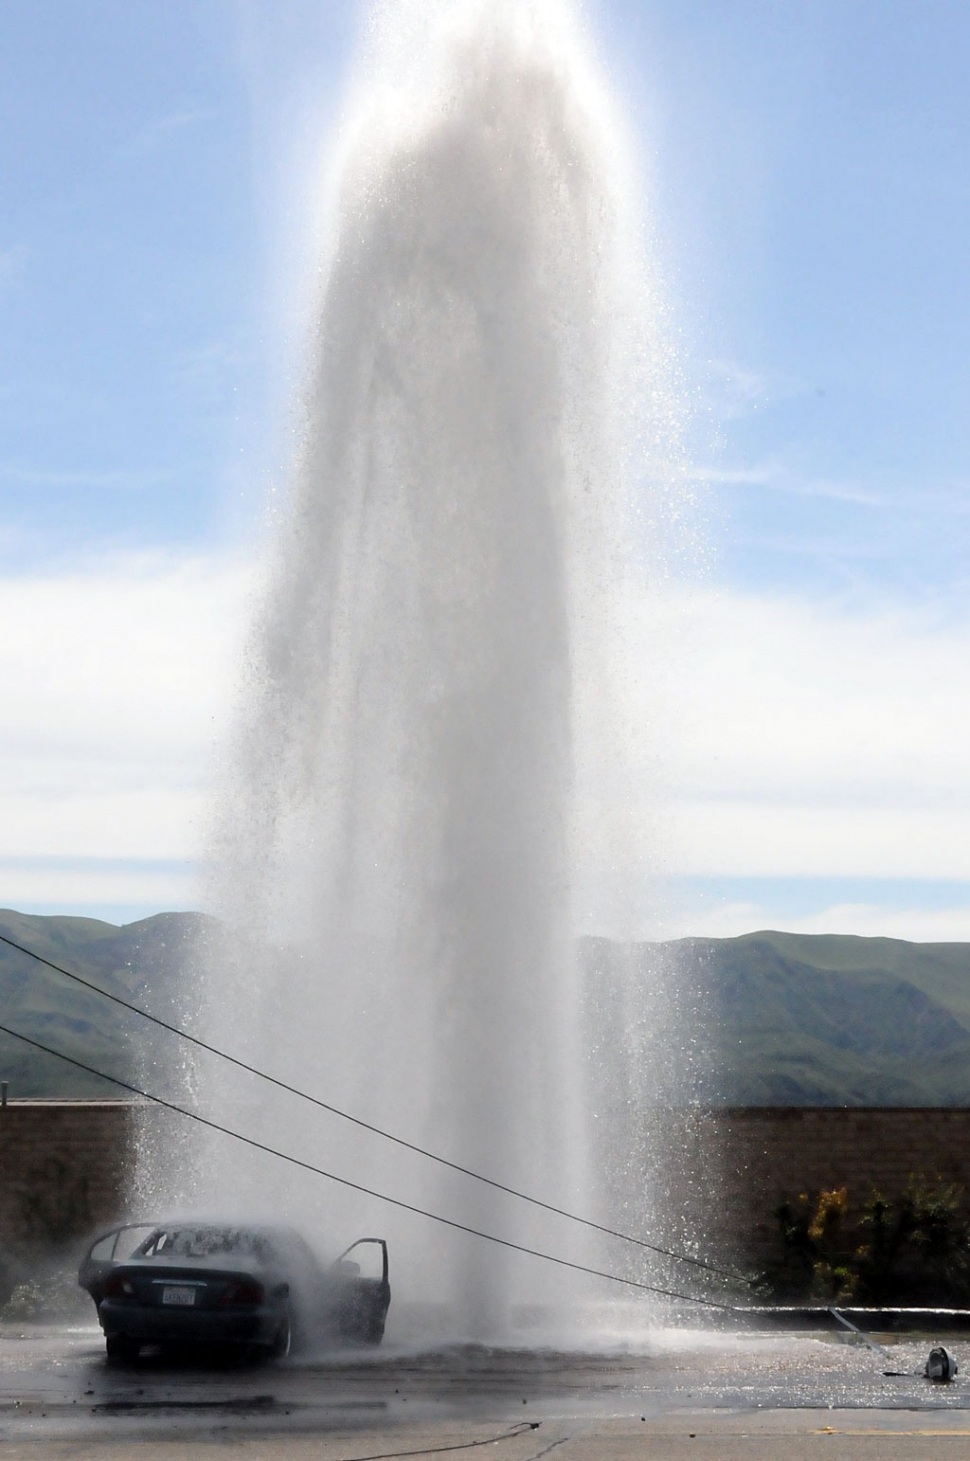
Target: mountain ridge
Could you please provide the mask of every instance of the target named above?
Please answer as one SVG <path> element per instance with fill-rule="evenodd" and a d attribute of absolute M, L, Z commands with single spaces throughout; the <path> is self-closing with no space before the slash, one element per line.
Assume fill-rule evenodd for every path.
<path fill-rule="evenodd" d="M 579 940 L 587 997 L 608 1005 L 608 981 L 626 959 L 645 983 L 655 977 L 659 960 L 666 971 L 676 967 L 677 987 L 695 1014 L 701 1059 L 689 1099 L 712 1105 L 970 1106 L 970 943 L 919 944 L 897 939 L 760 930 L 732 938 L 691 937 L 659 943 L 618 944 L 604 939 Z M 208 914 L 170 911 L 123 926 L 80 917 L 24 914 L 0 908 L 0 933 L 124 999 L 178 1025 L 185 1002 L 195 1004 L 193 984 L 200 945 L 218 925 Z M 175 1062 L 177 1040 L 0 942 L 0 1004 L 4 1023 L 122 1080 L 135 1081 L 149 1062 L 156 1073 Z M 0 1076 L 9 1082 L 11 1097 L 118 1095 L 120 1088 L 0 1034 Z"/>

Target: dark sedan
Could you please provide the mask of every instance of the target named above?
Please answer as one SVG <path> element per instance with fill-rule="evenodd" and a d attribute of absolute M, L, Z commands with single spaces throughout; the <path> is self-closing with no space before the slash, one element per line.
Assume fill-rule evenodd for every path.
<path fill-rule="evenodd" d="M 380 1344 L 390 1300 L 387 1247 L 383 1239 L 358 1239 L 334 1264 L 324 1268 L 298 1233 L 283 1227 L 244 1227 L 233 1224 L 177 1223 L 150 1227 L 127 1225 L 97 1238 L 80 1265 L 78 1281 L 95 1302 L 110 1359 L 134 1360 L 144 1345 L 228 1344 L 270 1356 L 284 1356 L 294 1343 Z M 355 1249 L 360 1259 L 369 1246 L 378 1256 L 373 1276 L 362 1276 L 361 1263 L 349 1257 Z"/>

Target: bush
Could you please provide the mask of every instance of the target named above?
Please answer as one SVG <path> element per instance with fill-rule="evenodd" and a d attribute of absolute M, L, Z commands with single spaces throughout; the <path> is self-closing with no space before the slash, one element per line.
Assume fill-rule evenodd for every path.
<path fill-rule="evenodd" d="M 90 1303 L 77 1285 L 75 1267 L 49 1264 L 40 1265 L 21 1266 L 16 1278 L 0 1298 L 0 1322 L 15 1323 L 86 1317 Z"/>
<path fill-rule="evenodd" d="M 950 1307 L 970 1307 L 970 1225 L 964 1209 L 962 1190 L 952 1184 L 913 1176 L 900 1196 L 892 1200 L 873 1188 L 857 1220 L 851 1221 L 848 1189 L 841 1188 L 800 1195 L 796 1202 L 784 1202 L 776 1211 L 779 1239 L 777 1254 L 765 1271 L 761 1290 L 775 1300 Z"/>

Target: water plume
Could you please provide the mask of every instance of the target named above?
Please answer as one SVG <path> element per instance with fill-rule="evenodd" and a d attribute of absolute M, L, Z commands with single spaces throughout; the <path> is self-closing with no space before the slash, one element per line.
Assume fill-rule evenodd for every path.
<path fill-rule="evenodd" d="M 614 601 L 634 463 L 633 413 L 650 416 L 638 470 L 659 478 L 667 431 L 659 354 L 644 329 L 647 286 L 630 234 L 625 146 L 581 30 L 565 4 L 459 0 L 436 6 L 395 3 L 377 10 L 338 158 L 298 466 L 252 642 L 231 778 L 221 806 L 215 907 L 232 933 L 212 954 L 199 1016 L 216 1043 L 364 1118 L 545 1201 L 600 1216 L 590 1146 L 576 951 L 577 849 L 610 839 L 593 814 L 603 763 L 614 773 L 623 756 L 610 659 L 622 632 Z M 398 1296 L 435 1300 L 451 1338 L 507 1335 L 516 1304 L 551 1302 L 562 1289 L 562 1274 L 220 1144 L 207 1144 L 194 1158 L 196 1203 L 258 1207 L 347 1240 L 370 1228 L 394 1239 Z M 261 1139 L 468 1224 L 584 1262 L 592 1255 L 582 1231 L 248 1083 L 202 1065 L 192 1076 L 196 1099 Z"/>

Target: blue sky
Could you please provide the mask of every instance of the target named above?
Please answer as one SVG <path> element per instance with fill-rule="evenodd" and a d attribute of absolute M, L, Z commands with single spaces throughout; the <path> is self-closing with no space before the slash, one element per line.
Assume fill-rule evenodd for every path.
<path fill-rule="evenodd" d="M 810 0 L 806 3 L 690 3 L 611 7 L 611 35 L 624 43 L 623 83 L 653 144 L 664 250 L 692 354 L 694 380 L 708 394 L 722 446 L 710 455 L 725 477 L 718 500 L 726 528 L 719 542 L 720 573 L 746 585 L 802 585 L 813 591 L 934 593 L 964 579 L 966 556 L 970 299 L 965 283 L 970 254 L 970 102 L 965 81 L 970 48 L 970 12 L 960 4 Z M 702 360 L 715 363 L 705 382 Z"/>
<path fill-rule="evenodd" d="M 970 87 L 970 9 L 954 0 L 626 0 L 590 9 L 598 46 L 635 130 L 693 411 L 690 445 L 713 559 L 691 608 L 706 688 L 687 694 L 700 727 L 677 766 L 691 803 L 672 862 L 686 926 L 730 931 L 764 922 L 970 937 L 970 867 L 961 848 L 970 788 L 961 750 L 966 699 L 970 323 Z M 4 711 L 0 904 L 129 916 L 192 899 L 213 755 L 248 590 L 247 566 L 273 484 L 285 476 L 324 143 L 337 118 L 359 22 L 355 5 L 298 1 L 8 0 L 0 20 L 0 596 L 9 625 L 3 668 L 26 684 L 21 709 Z M 730 747 L 704 727 L 718 716 L 714 695 L 748 699 L 750 718 L 733 712 Z M 772 780 L 762 774 L 780 742 L 791 754 Z M 843 738 L 823 754 L 829 725 Z"/>

